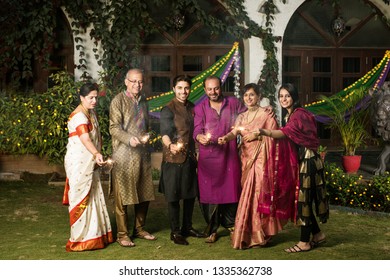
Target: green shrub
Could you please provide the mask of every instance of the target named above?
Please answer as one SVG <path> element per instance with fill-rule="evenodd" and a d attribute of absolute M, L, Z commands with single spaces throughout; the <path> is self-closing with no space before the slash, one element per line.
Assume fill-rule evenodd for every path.
<path fill-rule="evenodd" d="M 15 155 L 33 154 L 43 157 L 47 157 L 49 163 L 62 164 L 65 155 L 68 138 L 67 122 L 69 116 L 79 103 L 77 91 L 83 82 L 81 81 L 75 82 L 74 77 L 65 72 L 60 72 L 49 77 L 54 81 L 54 86 L 44 93 L 33 93 L 26 97 L 16 94 L 0 98 L 0 153 Z M 109 109 L 112 98 L 121 90 L 122 84 L 116 85 L 110 84 L 107 78 L 107 73 L 100 73 L 98 106 L 96 107 L 103 144 L 102 153 L 106 156 L 112 154 L 111 137 L 109 133 Z M 149 141 L 152 150 L 161 150 L 161 136 L 157 135 L 155 131 L 150 131 L 151 137 Z"/>
<path fill-rule="evenodd" d="M 390 176 L 388 172 L 384 175 L 378 175 L 374 176 L 370 179 L 364 179 L 362 175 L 347 174 L 338 166 L 334 163 L 327 163 L 325 167 L 325 177 L 329 196 L 330 204 L 356 208 L 373 211 L 390 212 Z"/>
<path fill-rule="evenodd" d="M 55 82 L 55 86 L 44 93 L 40 94 L 35 93 L 25 97 L 18 95 L 3 97 L 0 101 L 0 111 L 2 112 L 0 118 L 0 152 L 3 153 L 20 155 L 27 154 L 35 154 L 42 157 L 46 155 L 50 162 L 57 163 L 62 162 L 66 147 L 66 143 L 68 138 L 67 125 L 67 120 L 69 115 L 75 107 L 78 102 L 76 92 L 78 85 L 70 75 L 58 74 L 51 76 Z"/>
<path fill-rule="evenodd" d="M 160 178 L 160 170 L 156 168 L 153 168 L 152 171 L 152 179 L 155 180 L 159 180 Z"/>
<path fill-rule="evenodd" d="M 75 82 L 74 77 L 66 73 L 63 72 L 54 74 L 50 78 L 55 82 L 54 86 L 44 93 L 34 93 L 26 97 L 18 95 L 7 96 L 0 99 L 0 111 L 2 112 L 0 116 L 0 153 L 17 155 L 30 154 L 34 154 L 42 157 L 46 156 L 49 162 L 58 164 L 62 163 L 65 154 L 68 137 L 67 121 L 70 114 L 77 106 L 79 102 L 77 91 L 82 82 Z M 99 117 L 99 122 L 103 139 L 103 153 L 109 153 L 111 144 L 108 129 L 108 112 L 111 95 L 105 93 L 99 99 L 99 105 L 96 109 Z"/>

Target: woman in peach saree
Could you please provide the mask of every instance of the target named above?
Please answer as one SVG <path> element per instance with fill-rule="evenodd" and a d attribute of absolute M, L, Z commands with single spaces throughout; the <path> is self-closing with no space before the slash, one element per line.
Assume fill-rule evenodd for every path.
<path fill-rule="evenodd" d="M 266 245 L 272 236 L 276 235 L 293 216 L 294 210 L 294 190 L 291 186 L 291 182 L 292 176 L 288 176 L 288 182 L 279 180 L 277 175 L 279 146 L 285 144 L 268 137 L 259 137 L 252 131 L 258 131 L 259 128 L 277 129 L 278 125 L 275 119 L 263 108 L 258 106 L 258 102 L 260 95 L 259 87 L 255 84 L 247 84 L 243 90 L 243 98 L 248 110 L 238 116 L 235 126 L 230 133 L 220 138 L 220 143 L 223 144 L 230 140 L 236 139 L 237 134 L 241 136 L 240 154 L 242 166 L 242 173 L 241 182 L 242 190 L 235 221 L 234 231 L 231 237 L 233 249 L 244 249 Z M 262 205 L 261 211 L 258 211 L 258 205 Z M 290 169 L 284 169 L 280 172 L 288 171 Z"/>

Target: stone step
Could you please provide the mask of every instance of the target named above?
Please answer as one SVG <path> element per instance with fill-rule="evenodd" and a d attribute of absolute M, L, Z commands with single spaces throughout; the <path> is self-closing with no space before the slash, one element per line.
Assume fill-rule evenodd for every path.
<path fill-rule="evenodd" d="M 20 174 L 18 173 L 4 172 L 0 172 L 0 180 L 9 181 L 22 181 L 21 177 L 20 179 Z"/>

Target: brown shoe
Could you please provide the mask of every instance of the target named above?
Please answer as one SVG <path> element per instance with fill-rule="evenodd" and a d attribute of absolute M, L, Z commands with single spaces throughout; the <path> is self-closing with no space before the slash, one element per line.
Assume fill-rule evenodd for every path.
<path fill-rule="evenodd" d="M 215 243 L 217 240 L 217 233 L 213 233 L 208 237 L 206 238 L 205 242 L 208 243 Z"/>
<path fill-rule="evenodd" d="M 170 238 L 175 244 L 182 245 L 188 245 L 190 244 L 186 241 L 185 237 L 184 237 L 179 233 L 171 232 Z"/>
<path fill-rule="evenodd" d="M 207 237 L 207 235 L 193 228 L 191 228 L 187 230 L 183 230 L 182 229 L 181 234 L 185 237 L 191 236 L 189 237 L 203 238 Z"/>

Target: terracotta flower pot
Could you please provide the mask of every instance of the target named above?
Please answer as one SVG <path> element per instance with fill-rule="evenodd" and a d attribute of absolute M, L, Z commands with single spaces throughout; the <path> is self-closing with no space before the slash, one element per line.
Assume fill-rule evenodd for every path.
<path fill-rule="evenodd" d="M 323 162 L 324 160 L 325 162 L 326 153 L 328 152 L 320 152 L 320 156 Z"/>
<path fill-rule="evenodd" d="M 356 155 L 352 156 L 342 156 L 342 165 L 344 169 L 345 172 L 348 173 L 355 174 L 359 170 L 361 162 L 361 155 Z"/>

